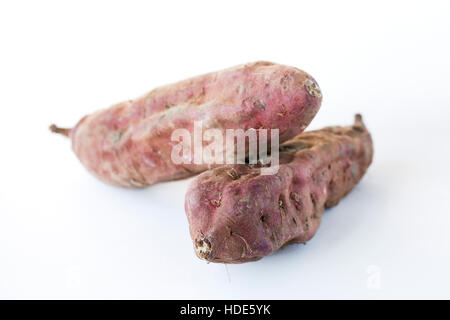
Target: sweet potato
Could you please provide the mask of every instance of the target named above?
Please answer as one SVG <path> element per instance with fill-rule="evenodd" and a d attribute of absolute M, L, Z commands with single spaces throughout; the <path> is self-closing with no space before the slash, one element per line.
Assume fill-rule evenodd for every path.
<path fill-rule="evenodd" d="M 319 109 L 322 97 L 319 87 L 313 78 L 299 69 L 267 62 L 256 62 L 200 76 L 158 88 L 135 100 L 123 102 L 85 117 L 72 129 L 63 129 L 52 125 L 51 130 L 71 137 L 74 151 L 84 166 L 92 173 L 105 182 L 124 187 L 142 187 L 162 181 L 184 178 L 208 169 L 208 164 L 176 164 L 171 161 L 171 150 L 173 145 L 171 135 L 174 129 L 185 128 L 192 132 L 194 121 L 203 121 L 204 128 L 217 128 L 223 132 L 227 129 L 247 129 L 252 128 L 279 129 L 280 141 L 286 141 L 304 130 Z"/>
<path fill-rule="evenodd" d="M 347 127 L 328 127 L 320 130 L 303 133 L 280 146 L 280 164 L 278 172 L 273 175 L 260 175 L 260 169 L 247 165 L 231 165 L 219 167 L 201 174 L 192 181 L 186 195 L 185 207 L 196 254 L 201 258 L 212 262 L 239 263 L 258 260 L 291 243 L 304 243 L 312 238 L 318 229 L 324 209 L 337 204 L 355 185 L 362 177 L 372 161 L 373 150 L 371 137 L 362 121 L 361 116 L 357 114 L 354 125 Z"/>

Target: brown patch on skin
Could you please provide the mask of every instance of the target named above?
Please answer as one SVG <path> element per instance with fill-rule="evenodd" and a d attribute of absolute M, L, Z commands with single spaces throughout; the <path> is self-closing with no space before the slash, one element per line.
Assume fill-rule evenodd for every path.
<path fill-rule="evenodd" d="M 334 179 L 335 178 L 331 178 L 328 184 L 328 193 L 332 194 L 334 193 L 337 186 L 337 184 Z"/>
<path fill-rule="evenodd" d="M 284 104 L 282 104 L 280 108 L 282 110 L 276 114 L 279 115 L 277 116 L 283 117 L 287 116 L 287 111 Z"/>
<path fill-rule="evenodd" d="M 110 135 L 111 143 L 114 144 L 118 143 L 121 139 L 123 135 L 124 132 L 123 129 L 120 129 L 120 130 L 112 132 L 111 133 Z"/>
<path fill-rule="evenodd" d="M 321 215 L 319 215 L 316 213 L 315 212 L 312 216 L 313 219 L 321 219 Z"/>
<path fill-rule="evenodd" d="M 247 195 L 242 198 L 238 200 L 238 203 L 247 202 L 249 201 L 249 196 Z"/>
<path fill-rule="evenodd" d="M 300 197 L 298 193 L 294 192 L 292 192 L 291 191 L 290 196 L 291 199 L 297 201 L 295 202 L 299 202 L 300 201 Z"/>
<path fill-rule="evenodd" d="M 201 92 L 196 96 L 191 97 L 188 102 L 192 105 L 199 105 L 205 102 L 205 98 L 206 92 L 205 87 L 202 87 Z"/>
<path fill-rule="evenodd" d="M 285 74 L 280 80 L 280 84 L 283 90 L 286 90 L 289 86 L 289 82 L 290 82 L 292 78 L 289 74 Z"/>
<path fill-rule="evenodd" d="M 195 240 L 195 242 L 194 244 L 195 250 L 198 256 L 203 259 L 208 260 L 210 254 L 212 250 L 210 241 L 202 236 L 202 238 Z"/>
<path fill-rule="evenodd" d="M 321 97 L 322 95 L 321 91 L 317 83 L 311 79 L 307 78 L 304 83 L 306 90 L 310 96 L 317 97 Z"/>
<path fill-rule="evenodd" d="M 234 168 L 231 169 L 226 172 L 229 177 L 233 180 L 236 180 L 240 178 L 239 174 L 238 174 Z"/>
<path fill-rule="evenodd" d="M 305 230 L 308 231 L 309 231 L 309 227 L 310 227 L 309 223 L 309 219 L 307 216 L 305 219 L 304 227 L 305 225 Z"/>
<path fill-rule="evenodd" d="M 313 193 L 310 193 L 310 198 L 313 205 L 314 210 L 316 207 L 316 201 L 315 197 Z"/>
<path fill-rule="evenodd" d="M 291 192 L 290 197 L 293 201 L 294 199 L 294 205 L 297 210 L 300 211 L 302 210 L 302 205 L 301 201 L 300 196 L 299 194 L 295 192 Z"/>
<path fill-rule="evenodd" d="M 276 242 L 276 238 L 274 232 L 272 232 L 270 236 L 270 239 L 272 243 L 275 243 Z"/>
<path fill-rule="evenodd" d="M 267 109 L 266 108 L 265 104 L 264 104 L 259 100 L 257 100 L 253 102 L 253 106 L 256 108 L 263 110 Z"/>
<path fill-rule="evenodd" d="M 284 204 L 282 200 L 280 199 L 279 198 L 278 205 L 282 214 L 284 215 L 286 214 Z"/>
<path fill-rule="evenodd" d="M 220 192 L 219 197 L 218 199 L 211 200 L 212 205 L 216 207 L 219 207 L 221 204 L 222 195 Z"/>

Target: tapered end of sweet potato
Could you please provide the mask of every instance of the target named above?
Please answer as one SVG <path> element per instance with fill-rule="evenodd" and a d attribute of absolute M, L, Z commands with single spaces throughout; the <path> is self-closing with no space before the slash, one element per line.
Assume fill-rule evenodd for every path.
<path fill-rule="evenodd" d="M 361 114 L 355 114 L 354 119 L 353 129 L 359 131 L 367 131 L 367 129 L 363 121 L 362 116 Z"/>
<path fill-rule="evenodd" d="M 62 128 L 58 127 L 54 124 L 51 124 L 49 128 L 51 132 L 63 135 L 67 137 L 70 137 L 70 133 L 71 129 L 69 128 Z"/>

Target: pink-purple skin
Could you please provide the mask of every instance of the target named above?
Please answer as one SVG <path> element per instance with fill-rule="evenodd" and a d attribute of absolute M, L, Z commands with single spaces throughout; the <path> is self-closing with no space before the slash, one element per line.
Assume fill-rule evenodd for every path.
<path fill-rule="evenodd" d="M 68 133 L 72 140 L 73 150 L 86 168 L 101 180 L 114 185 L 131 188 L 143 187 L 162 181 L 184 178 L 209 169 L 208 165 L 184 164 L 175 164 L 171 159 L 171 151 L 174 144 L 171 140 L 171 135 L 174 129 L 186 127 L 192 134 L 194 121 L 202 121 L 204 129 L 217 128 L 223 132 L 227 129 L 279 129 L 281 142 L 288 140 L 304 130 L 316 114 L 321 104 L 322 95 L 316 82 L 310 75 L 298 69 L 268 62 L 256 62 L 200 76 L 158 88 L 135 100 L 123 102 L 85 117 Z"/>
<path fill-rule="evenodd" d="M 312 238 L 318 229 L 324 209 L 337 204 L 356 184 L 362 177 L 372 161 L 373 149 L 371 137 L 358 114 L 354 126 L 344 127 L 330 127 L 320 130 L 303 133 L 282 145 L 280 155 L 280 168 L 275 175 L 260 175 L 260 169 L 245 165 L 232 165 L 220 167 L 200 174 L 190 185 L 186 196 L 185 207 L 195 251 L 197 256 L 210 262 L 239 263 L 258 260 L 291 243 L 304 243 Z"/>

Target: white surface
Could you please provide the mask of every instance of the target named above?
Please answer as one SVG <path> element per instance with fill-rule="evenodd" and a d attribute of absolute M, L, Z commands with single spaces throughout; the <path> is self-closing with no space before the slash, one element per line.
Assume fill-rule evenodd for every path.
<path fill-rule="evenodd" d="M 85 1 L 10 1 L 0 3 L 0 85 L 1 111 L 0 258 L 0 298 L 424 298 L 450 298 L 449 122 L 450 92 L 450 8 L 448 2 L 343 2 L 337 1 L 277 2 L 181 2 Z M 136 97 L 157 86 L 195 75 L 255 60 L 267 60 L 299 67 L 316 77 L 324 93 L 323 107 L 309 128 L 351 123 L 354 113 L 361 112 L 373 135 L 375 146 L 374 163 L 361 183 L 336 207 L 326 212 L 319 232 L 306 246 L 293 245 L 256 263 L 228 266 L 228 272 L 223 264 L 207 264 L 194 256 L 184 211 L 184 195 L 188 181 L 160 184 L 141 191 L 122 190 L 101 183 L 87 173 L 71 151 L 69 141 L 51 134 L 46 127 L 53 122 L 65 127 L 73 125 L 84 115 L 122 100 Z"/>

